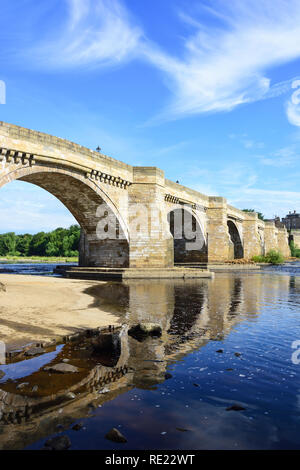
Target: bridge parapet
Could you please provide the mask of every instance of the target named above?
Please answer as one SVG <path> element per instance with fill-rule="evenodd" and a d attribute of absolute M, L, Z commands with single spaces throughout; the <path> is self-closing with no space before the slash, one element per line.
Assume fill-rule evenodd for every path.
<path fill-rule="evenodd" d="M 93 174 L 93 170 L 98 171 L 105 175 L 119 177 L 132 183 L 133 167 L 113 158 L 64 139 L 56 137 L 43 133 L 27 129 L 0 121 L 0 146 L 8 150 L 34 156 L 40 161 L 45 160 L 55 163 L 64 164 L 80 169 L 88 173 Z"/>

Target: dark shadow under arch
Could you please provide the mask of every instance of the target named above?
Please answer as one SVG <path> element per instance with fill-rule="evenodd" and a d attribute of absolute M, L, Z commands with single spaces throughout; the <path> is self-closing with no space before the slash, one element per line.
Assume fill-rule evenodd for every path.
<path fill-rule="evenodd" d="M 179 207 L 170 211 L 168 214 L 168 220 L 170 228 L 170 231 L 174 239 L 174 263 L 190 263 L 207 262 L 208 258 L 207 246 L 200 224 L 193 213 L 184 208 Z M 201 248 L 200 246 L 195 249 L 189 249 L 188 244 L 195 243 L 197 237 L 191 238 L 186 236 L 185 223 L 185 219 L 186 215 L 191 221 L 191 229 L 194 234 L 197 230 L 198 243 L 200 241 Z M 174 224 L 178 224 L 177 228 Z"/>
<path fill-rule="evenodd" d="M 230 240 L 232 242 L 233 246 L 233 255 L 234 259 L 239 259 L 244 257 L 244 251 L 241 239 L 238 230 L 236 226 L 233 222 L 229 220 L 227 223 Z"/>

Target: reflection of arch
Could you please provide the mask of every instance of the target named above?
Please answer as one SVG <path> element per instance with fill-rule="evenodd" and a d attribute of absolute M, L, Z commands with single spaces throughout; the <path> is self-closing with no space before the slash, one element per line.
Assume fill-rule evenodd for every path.
<path fill-rule="evenodd" d="M 185 207 L 177 206 L 168 213 L 168 220 L 171 233 L 174 239 L 174 262 L 177 263 L 200 262 L 207 262 L 207 246 L 201 222 L 195 212 L 190 207 L 184 206 Z M 195 245 L 195 249 L 193 249 L 193 244 Z"/>
<path fill-rule="evenodd" d="M 234 259 L 236 259 L 243 258 L 244 254 L 243 246 L 242 243 L 238 230 L 236 226 L 233 222 L 229 220 L 227 223 L 230 239 L 233 245 L 233 255 Z"/>
<path fill-rule="evenodd" d="M 105 265 L 105 261 L 111 266 L 127 266 L 129 262 L 129 240 L 128 229 L 122 217 L 114 203 L 98 184 L 87 179 L 78 172 L 72 171 L 65 169 L 48 166 L 35 166 L 15 169 L 9 173 L 0 180 L 0 187 L 14 180 L 24 181 L 38 186 L 47 191 L 61 201 L 64 205 L 72 214 L 82 228 L 86 236 L 89 247 L 89 265 Z M 98 208 L 105 204 L 106 213 L 108 218 L 115 221 L 116 231 L 117 238 L 105 239 L 98 239 L 96 233 L 97 226 L 101 217 L 96 215 Z"/>

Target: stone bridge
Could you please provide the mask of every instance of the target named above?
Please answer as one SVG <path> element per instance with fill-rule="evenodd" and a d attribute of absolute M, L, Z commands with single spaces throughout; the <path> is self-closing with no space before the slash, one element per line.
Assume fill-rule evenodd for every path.
<path fill-rule="evenodd" d="M 171 268 L 176 263 L 221 262 L 235 258 L 248 258 L 275 249 L 289 257 L 288 235 L 285 228 L 277 228 L 273 222 L 262 222 L 255 213 L 246 213 L 229 205 L 225 198 L 208 196 L 166 179 L 163 171 L 155 167 L 135 167 L 66 140 L 6 123 L 0 121 L 0 188 L 11 181 L 19 180 L 34 184 L 46 190 L 59 199 L 69 210 L 82 228 L 81 253 L 80 262 L 81 266 L 94 266 L 142 268 Z M 187 236 L 183 228 L 178 235 L 178 221 L 185 219 L 190 221 L 193 233 L 200 234 L 201 240 Z"/>

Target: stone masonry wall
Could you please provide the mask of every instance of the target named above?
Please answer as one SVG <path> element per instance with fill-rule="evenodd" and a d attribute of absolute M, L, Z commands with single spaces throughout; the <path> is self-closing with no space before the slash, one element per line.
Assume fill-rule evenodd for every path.
<path fill-rule="evenodd" d="M 174 263 L 174 242 L 169 228 L 168 213 L 172 204 L 181 205 L 187 204 L 196 213 L 200 214 L 203 235 L 207 242 L 206 252 L 201 253 L 191 251 L 191 259 L 203 260 L 203 253 L 209 262 L 229 260 L 234 255 L 236 250 L 228 231 L 228 220 L 233 221 L 240 235 L 245 258 L 250 258 L 254 255 L 272 249 L 279 249 L 287 257 L 289 253 L 288 235 L 285 230 L 275 228 L 273 223 L 258 221 L 256 214 L 247 214 L 227 204 L 226 199 L 219 197 L 209 197 L 182 185 L 165 179 L 164 172 L 157 167 L 133 167 L 115 159 L 60 138 L 9 124 L 0 121 L 0 187 L 14 180 L 22 180 L 39 186 L 57 197 L 71 212 L 82 228 L 85 236 L 81 244 L 81 263 L 95 266 L 136 267 L 171 267 Z M 104 203 L 107 207 L 108 218 L 116 220 L 120 236 L 106 240 L 98 236 L 97 228 L 102 216 L 97 211 Z M 185 252 L 184 241 L 176 245 L 177 256 Z"/>

